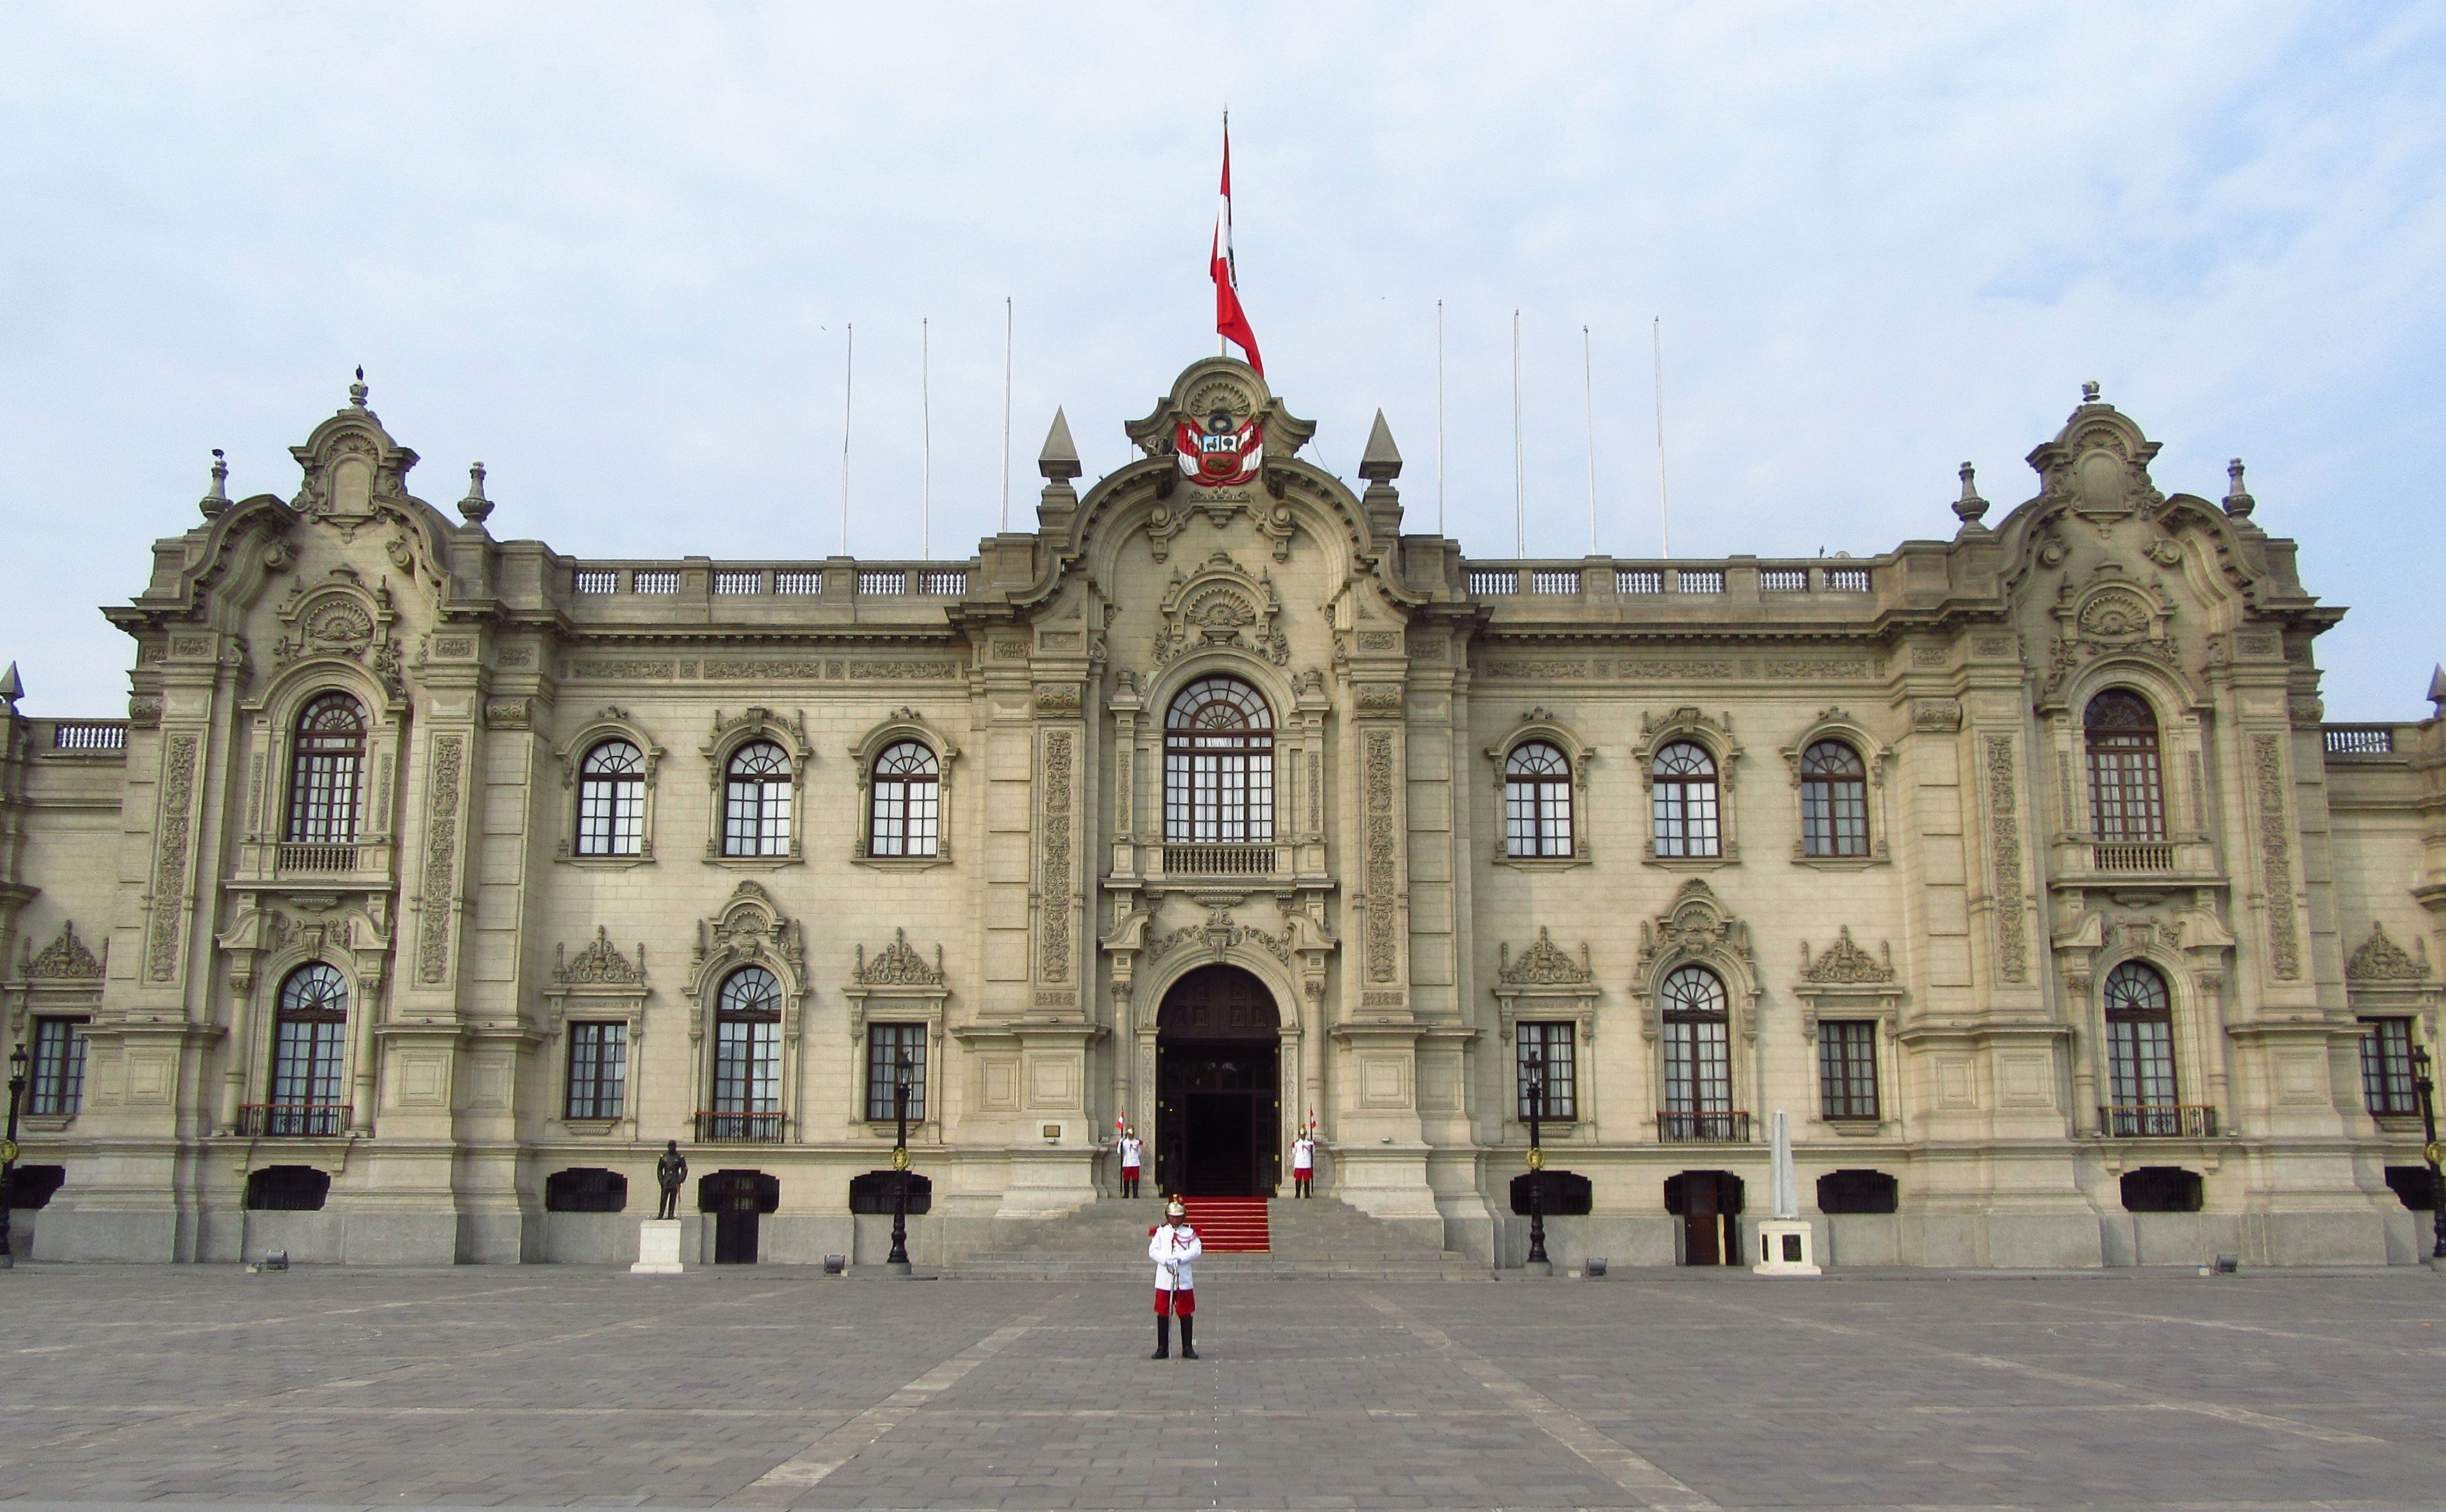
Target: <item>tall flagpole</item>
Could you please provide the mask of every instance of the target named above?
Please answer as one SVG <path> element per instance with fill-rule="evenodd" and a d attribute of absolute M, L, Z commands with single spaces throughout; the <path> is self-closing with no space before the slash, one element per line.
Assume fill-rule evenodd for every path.
<path fill-rule="evenodd" d="M 1006 296 L 1006 387 L 1003 432 L 1001 505 L 998 529 L 1007 533 L 1010 486 L 1010 438 L 1012 377 L 1012 299 Z"/>
<path fill-rule="evenodd" d="M 931 557 L 931 350 L 929 319 L 921 316 L 921 539 L 920 559 Z"/>
<path fill-rule="evenodd" d="M 1669 505 L 1666 485 L 1661 347 L 1661 315 L 1653 318 L 1655 404 L 1659 479 L 1661 556 L 1669 558 Z"/>
<path fill-rule="evenodd" d="M 841 556 L 849 556 L 850 489 L 850 451 L 852 402 L 854 384 L 854 323 L 847 326 L 845 347 L 844 409 L 843 448 L 841 473 Z"/>
<path fill-rule="evenodd" d="M 1521 373 L 1520 363 L 1520 312 L 1515 308 L 1513 324 L 1513 412 L 1515 438 L 1515 557 L 1525 557 L 1525 457 L 1522 433 Z"/>
<path fill-rule="evenodd" d="M 1440 537 L 1445 531 L 1445 416 L 1443 301 L 1437 300 L 1437 470 L 1438 491 L 1438 532 Z"/>
<path fill-rule="evenodd" d="M 1596 454 L 1594 444 L 1592 397 L 1592 360 L 1590 356 L 1590 327 L 1583 325 L 1584 363 L 1584 408 L 1586 413 L 1589 466 L 1590 554 L 1595 556 L 1598 548 L 1598 528 Z"/>

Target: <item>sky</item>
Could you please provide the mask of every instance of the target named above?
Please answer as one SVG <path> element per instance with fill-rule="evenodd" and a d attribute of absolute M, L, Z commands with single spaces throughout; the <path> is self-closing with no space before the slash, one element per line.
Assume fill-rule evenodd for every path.
<path fill-rule="evenodd" d="M 18 661 L 34 715 L 120 713 L 131 648 L 96 610 L 141 591 L 152 540 L 191 527 L 214 446 L 228 450 L 233 497 L 295 489 L 291 456 L 363 363 L 386 427 L 423 457 L 410 487 L 445 510 L 485 462 L 494 532 L 586 557 L 823 558 L 967 558 L 1003 509 L 1005 300 L 1011 319 L 1011 520 L 1031 521 L 1037 449 L 1061 405 L 1093 479 L 1131 460 L 1123 429 L 1214 343 L 1208 271 L 1221 112 L 1231 110 L 1240 288 L 1278 396 L 1319 425 L 1312 457 L 1349 479 L 1379 407 L 1404 455 L 1409 528 L 1446 530 L 1475 558 L 1577 555 L 1661 553 L 1656 331 L 1674 556 L 1870 554 L 1950 532 L 1962 462 L 2002 514 L 2035 492 L 2025 455 L 2058 430 L 2089 379 L 2159 443 L 2158 487 L 2221 498 L 2229 457 L 2244 457 L 2263 528 L 2300 540 L 2305 587 L 2351 614 L 2320 642 L 2330 720 L 2416 719 L 2445 640 L 2446 481 L 2446 8 L 2375 4 L 1513 6 L 33 5 L 6 0 L 0 31 L 0 662 Z M 1518 312 L 1524 490 L 1515 499 L 1513 333 Z M 843 496 L 845 343 L 856 349 Z"/>

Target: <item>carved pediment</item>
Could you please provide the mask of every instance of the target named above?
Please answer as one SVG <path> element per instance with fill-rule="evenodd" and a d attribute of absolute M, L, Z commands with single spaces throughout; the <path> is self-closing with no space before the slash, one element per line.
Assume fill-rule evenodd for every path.
<path fill-rule="evenodd" d="M 895 928 L 894 939 L 869 959 L 861 943 L 857 948 L 853 980 L 860 985 L 941 987 L 946 978 L 942 963 L 942 948 L 938 943 L 932 966 L 906 942 L 905 929 Z"/>
<path fill-rule="evenodd" d="M 1718 954 L 1748 964 L 1752 957 L 1746 926 L 1733 917 L 1703 879 L 1693 878 L 1684 882 L 1671 905 L 1653 921 L 1642 920 L 1639 960 L 1643 973 L 1665 958 L 1701 958 Z"/>
<path fill-rule="evenodd" d="M 555 983 L 576 986 L 642 985 L 645 980 L 645 946 L 639 941 L 635 962 L 623 955 L 608 938 L 608 928 L 599 925 L 597 938 L 581 949 L 574 958 L 567 957 L 565 945 L 558 948 L 553 976 Z"/>
<path fill-rule="evenodd" d="M 698 965 L 767 955 L 785 962 L 795 973 L 803 972 L 803 948 L 798 924 L 784 917 L 766 890 L 754 880 L 742 880 L 718 916 L 700 922 L 698 942 L 694 954 Z"/>
<path fill-rule="evenodd" d="M 76 935 L 72 920 L 66 920 L 58 936 L 39 954 L 31 954 L 30 940 L 23 942 L 18 976 L 26 980 L 93 980 L 103 976 L 108 942 L 105 937 L 102 955 L 96 955 Z"/>
<path fill-rule="evenodd" d="M 1278 667 L 1288 664 L 1290 645 L 1279 623 L 1283 606 L 1270 574 L 1252 575 L 1240 568 L 1226 551 L 1218 551 L 1192 574 L 1176 571 L 1158 608 L 1164 621 L 1154 641 L 1152 658 L 1157 668 L 1196 650 L 1224 647 L 1261 656 Z"/>
<path fill-rule="evenodd" d="M 1854 942 L 1847 926 L 1842 927 L 1836 941 L 1813 960 L 1806 941 L 1801 944 L 1801 981 L 1813 984 L 1844 985 L 1891 984 L 1896 979 L 1889 942 L 1881 945 L 1881 956 L 1872 956 Z"/>
<path fill-rule="evenodd" d="M 286 630 L 273 643 L 273 661 L 277 669 L 312 658 L 340 658 L 362 665 L 376 674 L 394 697 L 404 694 L 400 650 L 393 632 L 396 611 L 387 583 L 367 587 L 360 573 L 348 566 L 334 567 L 322 582 L 310 585 L 300 576 L 274 614 Z"/>
<path fill-rule="evenodd" d="M 1548 927 L 1540 926 L 1537 938 L 1515 958 L 1509 957 L 1508 944 L 1498 945 L 1498 980 L 1507 985 L 1531 986 L 1574 986 L 1591 983 L 1594 977 L 1590 946 L 1584 942 L 1578 960 L 1552 941 Z"/>
<path fill-rule="evenodd" d="M 2346 963 L 2345 973 L 2348 980 L 2366 982 L 2415 982 L 2427 980 L 2432 975 L 2423 939 L 2416 936 L 2415 950 L 2408 953 L 2388 936 L 2381 923 L 2374 921 L 2369 937 L 2356 949 Z"/>

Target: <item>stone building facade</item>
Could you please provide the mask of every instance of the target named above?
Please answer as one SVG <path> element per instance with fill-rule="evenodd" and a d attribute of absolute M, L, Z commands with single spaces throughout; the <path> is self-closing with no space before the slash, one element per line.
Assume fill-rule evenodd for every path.
<path fill-rule="evenodd" d="M 2031 459 L 2039 492 L 1991 527 L 1966 466 L 1954 534 L 1873 556 L 1806 559 L 1485 561 L 1403 525 L 1399 456 L 1380 416 L 1353 489 L 1302 457 L 1311 431 L 1243 364 L 1197 362 L 1129 433 L 1143 457 L 1088 487 L 1061 416 L 1045 445 L 1036 530 L 993 536 L 966 562 L 593 560 L 492 534 L 480 467 L 454 520 L 407 491 L 416 455 L 387 435 L 359 387 L 300 446 L 294 497 L 205 498 L 198 525 L 156 543 L 144 591 L 107 614 L 135 643 L 125 721 L 9 718 L 0 788 L 0 994 L 9 1037 L 38 1051 L 18 1201 L 43 1257 L 224 1260 L 270 1250 L 347 1261 L 627 1260 L 668 1139 L 690 1157 L 706 1257 L 873 1259 L 905 1056 L 919 1259 L 950 1257 L 1111 1195 L 1116 1116 L 1146 1131 L 1162 1188 L 1270 1194 L 1295 1127 L 1315 1122 L 1323 1192 L 1490 1263 L 1518 1263 L 1533 1065 L 1559 1259 L 1730 1260 L 1764 1200 L 1767 1113 L 1790 1114 L 1804 1209 L 1834 1263 L 2099 1266 L 2240 1255 L 2249 1263 L 2412 1261 L 2428 1231 L 2406 1057 L 2435 1040 L 2446 932 L 2446 734 L 2439 723 L 2323 728 L 2313 643 L 2342 614 L 2303 591 L 2292 543 L 2261 531 L 2237 469 L 2221 505 L 2153 483 L 2154 443 L 2094 390 Z"/>

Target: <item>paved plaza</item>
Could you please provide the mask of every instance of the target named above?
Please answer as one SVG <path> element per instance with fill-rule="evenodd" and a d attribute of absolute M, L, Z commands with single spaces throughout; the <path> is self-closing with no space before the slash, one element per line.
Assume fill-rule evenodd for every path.
<path fill-rule="evenodd" d="M 1146 1288 L 1133 1283 L 894 1282 L 766 1267 L 653 1278 L 579 1267 L 377 1271 L 29 1266 L 0 1276 L 0 1498 L 17 1502 L 912 1508 L 2163 1506 L 2433 1506 L 2446 1496 L 2446 1280 L 2424 1270 L 2340 1276 L 1844 1274 L 1812 1281 L 1687 1271 L 1546 1283 L 1248 1282 L 1201 1288 L 1200 1361 L 1154 1362 Z"/>

